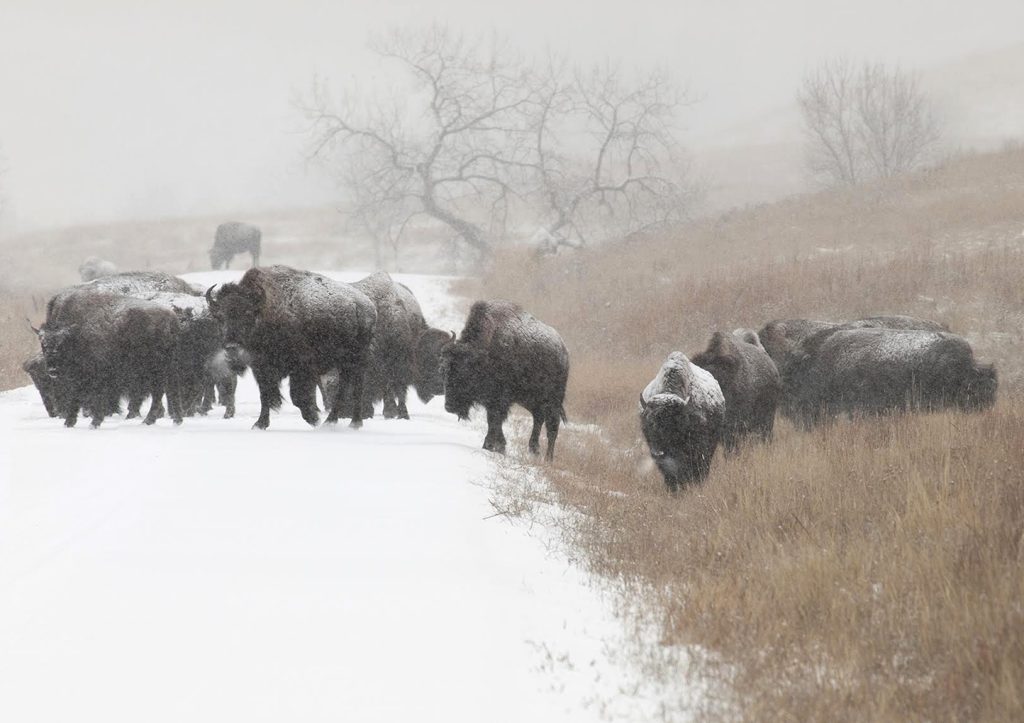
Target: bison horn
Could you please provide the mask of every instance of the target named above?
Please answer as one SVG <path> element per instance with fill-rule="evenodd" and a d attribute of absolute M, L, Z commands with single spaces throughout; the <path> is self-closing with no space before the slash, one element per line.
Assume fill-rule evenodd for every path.
<path fill-rule="evenodd" d="M 215 303 L 215 300 L 213 296 L 213 289 L 217 286 L 215 284 L 208 288 L 205 294 L 205 297 L 211 309 Z"/>
<path fill-rule="evenodd" d="M 646 409 L 647 407 L 647 402 L 644 397 L 645 396 L 641 395 L 639 400 L 640 410 L 642 411 Z"/>
<path fill-rule="evenodd" d="M 451 337 L 451 342 L 453 342 L 453 344 L 456 340 L 456 333 L 453 329 L 450 333 Z"/>
<path fill-rule="evenodd" d="M 31 321 L 26 316 L 26 321 L 29 327 L 37 336 L 41 334 L 41 330 L 33 325 Z"/>

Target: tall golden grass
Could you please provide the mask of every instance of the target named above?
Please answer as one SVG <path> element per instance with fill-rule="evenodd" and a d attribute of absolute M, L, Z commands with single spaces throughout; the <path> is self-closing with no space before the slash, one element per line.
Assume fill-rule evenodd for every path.
<path fill-rule="evenodd" d="M 598 424 L 602 434 L 570 426 L 560 438 L 558 456 L 545 470 L 560 500 L 583 513 L 566 517 L 569 537 L 595 569 L 658 612 L 664 642 L 700 644 L 718 653 L 719 675 L 735 694 L 734 710 L 753 720 L 1024 719 L 1024 363 L 1024 203 L 1024 153 L 1014 152 L 962 159 L 943 168 L 876 187 L 826 193 L 751 210 L 653 238 L 549 259 L 514 251 L 501 256 L 481 285 L 489 297 L 512 298 L 563 333 L 573 359 L 567 406 L 571 421 Z M 716 459 L 708 483 L 673 497 L 665 490 L 642 445 L 636 415 L 638 393 L 672 349 L 695 353 L 715 330 L 759 326 L 773 318 L 849 319 L 875 313 L 904 313 L 942 320 L 971 341 L 980 360 L 996 362 L 1000 377 L 1000 401 L 990 413 L 865 418 L 802 434 L 781 421 L 772 445 L 747 447 L 738 456 Z"/>

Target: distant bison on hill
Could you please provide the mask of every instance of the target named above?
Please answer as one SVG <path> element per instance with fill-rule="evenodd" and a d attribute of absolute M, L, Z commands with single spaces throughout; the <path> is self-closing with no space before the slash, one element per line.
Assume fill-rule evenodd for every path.
<path fill-rule="evenodd" d="M 79 267 L 79 272 L 82 282 L 88 282 L 98 278 L 112 275 L 117 273 L 117 268 L 115 264 L 97 257 L 88 257 Z"/>
<path fill-rule="evenodd" d="M 328 372 L 337 371 L 342 381 L 326 421 L 335 423 L 342 412 L 341 391 L 351 387 L 352 427 L 361 427 L 363 387 L 368 365 L 377 313 L 373 301 L 349 284 L 334 281 L 321 275 L 284 266 L 273 266 L 248 270 L 239 282 L 224 284 L 214 296 L 213 286 L 205 293 L 211 312 L 223 325 L 230 364 L 236 364 L 243 352 L 247 352 L 260 393 L 261 411 L 254 428 L 264 429 L 269 426 L 271 409 L 281 405 L 280 382 L 288 376 L 291 400 L 301 411 L 303 419 L 312 426 L 319 422 L 319 412 L 316 402 L 316 387 L 319 379 Z"/>
<path fill-rule="evenodd" d="M 551 327 L 541 322 L 514 303 L 503 301 L 479 301 L 474 303 L 459 338 L 446 345 L 441 352 L 446 410 L 465 420 L 473 406 L 479 404 L 486 409 L 488 428 L 483 447 L 488 450 L 504 454 L 506 445 L 502 427 L 512 404 L 520 404 L 533 415 L 533 426 L 529 442 L 530 453 L 539 454 L 539 437 L 542 425 L 546 427 L 547 437 L 546 459 L 552 459 L 560 424 L 565 418 L 564 399 L 569 370 L 569 355 L 561 336 Z"/>
<path fill-rule="evenodd" d="M 731 334 L 716 331 L 707 348 L 692 358 L 692 363 L 710 372 L 718 383 L 724 396 L 726 406 L 722 441 L 727 451 L 734 451 L 745 436 L 755 434 L 763 441 L 771 441 L 776 408 L 782 393 L 782 381 L 776 366 L 761 344 L 756 333 L 750 330 L 738 330 Z"/>
<path fill-rule="evenodd" d="M 791 364 L 786 380 L 795 419 L 806 427 L 842 414 L 874 414 L 902 410 L 934 410 L 953 407 L 966 411 L 984 410 L 995 403 L 998 377 L 993 366 L 976 364 L 970 344 L 961 337 L 947 332 L 878 328 L 841 328 L 834 330 L 824 330 L 805 339 L 800 346 L 802 357 Z"/>
<path fill-rule="evenodd" d="M 725 421 L 726 403 L 720 386 L 711 373 L 691 363 L 683 353 L 677 351 L 669 355 L 656 376 L 644 389 L 640 398 L 640 416 L 642 432 L 652 458 L 661 472 L 670 491 L 676 491 L 680 485 L 704 480 L 708 475 L 714 454 L 721 439 Z"/>
<path fill-rule="evenodd" d="M 213 269 L 227 268 L 235 255 L 242 253 L 250 253 L 252 260 L 252 267 L 258 267 L 261 250 L 261 230 L 254 225 L 238 222 L 227 222 L 219 225 L 216 230 L 213 245 L 209 252 L 210 264 Z"/>

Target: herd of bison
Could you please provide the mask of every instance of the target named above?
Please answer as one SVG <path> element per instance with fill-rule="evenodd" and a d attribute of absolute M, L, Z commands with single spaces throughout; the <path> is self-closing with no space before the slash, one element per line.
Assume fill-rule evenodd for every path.
<path fill-rule="evenodd" d="M 253 267 L 237 282 L 200 289 L 175 276 L 157 272 L 108 273 L 57 293 L 48 303 L 45 322 L 36 330 L 42 351 L 24 363 L 49 413 L 73 427 L 80 412 L 97 428 L 127 400 L 129 418 L 140 416 L 143 401 L 150 399 L 146 425 L 168 413 L 175 423 L 220 404 L 233 416 L 236 379 L 250 367 L 259 388 L 261 409 L 255 428 L 268 428 L 271 410 L 281 407 L 281 381 L 288 377 L 290 398 L 310 426 L 320 423 L 316 389 L 320 388 L 328 424 L 347 417 L 358 428 L 380 402 L 384 418 L 408 418 L 406 395 L 411 386 L 423 402 L 444 394 L 446 411 L 465 419 L 476 404 L 487 410 L 486 450 L 505 452 L 503 424 L 513 403 L 528 409 L 534 420 L 528 448 L 537 455 L 542 428 L 546 430 L 548 459 L 552 457 L 564 409 L 570 357 L 559 333 L 509 301 L 474 302 L 460 336 L 429 326 L 412 291 L 381 271 L 351 285 L 287 266 Z M 706 478 L 719 443 L 730 454 L 748 437 L 769 442 L 777 410 L 804 430 L 836 416 L 950 408 L 976 412 L 994 405 L 998 380 L 993 366 L 978 364 L 967 341 L 939 323 L 905 316 L 879 316 L 843 323 L 802 320 L 771 321 L 759 331 L 714 332 L 707 348 L 691 358 L 674 351 L 640 395 L 640 424 L 651 455 L 670 489 Z"/>

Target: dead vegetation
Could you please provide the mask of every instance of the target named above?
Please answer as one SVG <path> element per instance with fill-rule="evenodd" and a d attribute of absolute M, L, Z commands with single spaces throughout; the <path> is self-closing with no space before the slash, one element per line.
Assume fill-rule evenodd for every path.
<path fill-rule="evenodd" d="M 735 709 L 751 720 L 1007 720 L 1024 718 L 1024 364 L 1020 362 L 1024 344 L 1024 153 L 964 157 L 939 169 L 865 188 L 825 193 L 740 212 L 669 235 L 549 258 L 512 252 L 499 259 L 483 284 L 487 296 L 513 299 L 563 332 L 573 358 L 567 409 L 573 422 L 597 424 L 603 432 L 569 426 L 547 474 L 560 501 L 580 513 L 563 517 L 568 544 L 639 608 L 654 604 L 664 643 L 697 644 L 718 654 L 721 678 L 734 686 Z M 1000 401 L 992 412 L 979 415 L 943 414 L 858 420 L 803 434 L 780 422 L 772 446 L 751 446 L 729 459 L 718 458 L 706 485 L 673 497 L 666 492 L 641 443 L 636 416 L 638 394 L 670 350 L 697 351 L 714 330 L 753 327 L 777 317 L 853 318 L 874 313 L 903 313 L 943 320 L 973 343 L 979 359 L 996 362 L 1000 377 Z"/>

